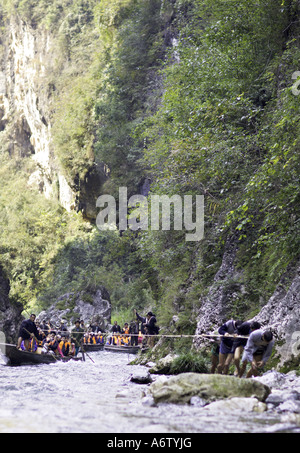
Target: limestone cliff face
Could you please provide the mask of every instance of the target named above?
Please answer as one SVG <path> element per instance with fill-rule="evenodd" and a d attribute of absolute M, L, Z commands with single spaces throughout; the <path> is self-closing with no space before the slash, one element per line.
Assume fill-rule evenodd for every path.
<path fill-rule="evenodd" d="M 21 304 L 17 305 L 13 305 L 10 303 L 9 296 L 10 285 L 8 280 L 4 274 L 2 267 L 0 265 L 0 333 L 4 334 L 5 340 L 7 342 L 12 342 L 16 341 L 17 336 L 18 332 L 18 327 L 22 318 L 21 317 L 21 313 L 23 309 Z M 3 337 L 3 335 L 0 336 Z"/>
<path fill-rule="evenodd" d="M 280 358 L 280 365 L 288 364 L 293 362 L 295 364 L 300 362 L 300 263 L 299 265 L 285 273 L 272 296 L 256 318 L 265 325 L 268 325 L 276 334 L 277 338 L 281 340 L 277 348 L 277 353 Z"/>
<path fill-rule="evenodd" d="M 29 179 L 29 184 L 34 185 L 49 199 L 53 197 L 59 200 L 60 204 L 68 211 L 75 209 L 86 210 L 86 217 L 91 218 L 95 217 L 96 206 L 95 199 L 100 195 L 99 188 L 103 182 L 103 177 L 96 174 L 91 170 L 87 179 L 80 184 L 81 191 L 78 190 L 78 181 L 67 180 L 56 158 L 53 144 L 51 131 L 52 127 L 53 101 L 57 95 L 55 83 L 53 79 L 53 69 L 59 58 L 57 47 L 54 38 L 49 31 L 42 28 L 35 29 L 29 24 L 16 17 L 11 17 L 5 28 L 5 32 L 1 47 L 0 84 L 0 131 L 5 131 L 9 146 L 10 156 L 19 158 L 30 156 L 34 164 L 34 169 Z M 90 192 L 95 191 L 95 186 L 97 191 L 92 202 L 89 197 Z"/>
<path fill-rule="evenodd" d="M 263 328 L 267 328 L 273 331 L 276 341 L 276 356 L 279 367 L 293 363 L 299 363 L 300 358 L 300 270 L 299 265 L 288 270 L 282 277 L 274 293 L 260 311 L 253 319 L 261 323 Z M 243 273 L 241 269 L 237 269 L 236 263 L 236 259 L 237 246 L 234 240 L 229 240 L 225 249 L 222 263 L 207 294 L 201 302 L 202 304 L 198 316 L 196 335 L 210 332 L 217 327 L 220 327 L 224 322 L 228 320 L 228 313 L 233 312 L 236 301 L 243 301 L 246 289 L 243 283 Z M 195 347 L 200 347 L 203 342 L 201 338 L 195 338 Z"/>
<path fill-rule="evenodd" d="M 65 179 L 56 162 L 51 145 L 51 89 L 47 80 L 47 70 L 51 63 L 52 49 L 51 35 L 46 31 L 37 31 L 20 19 L 12 18 L 6 28 L 5 41 L 3 41 L 0 84 L 0 118 L 2 130 L 7 128 L 9 143 L 9 150 L 11 155 L 21 157 L 31 156 L 35 164 L 35 169 L 29 180 L 29 184 L 37 185 L 39 189 L 48 198 L 57 195 L 61 203 L 66 209 L 70 210 L 74 202 L 75 196 Z"/>

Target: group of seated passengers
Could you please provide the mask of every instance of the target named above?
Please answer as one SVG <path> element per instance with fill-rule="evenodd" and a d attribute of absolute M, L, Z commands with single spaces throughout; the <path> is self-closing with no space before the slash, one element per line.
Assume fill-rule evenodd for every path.
<path fill-rule="evenodd" d="M 46 334 L 44 339 L 40 341 L 35 338 L 30 340 L 29 350 L 35 353 L 39 347 L 40 349 L 40 354 L 46 354 L 59 355 L 62 357 L 75 356 L 75 344 L 74 340 L 70 337 L 66 335 L 58 335 L 54 332 L 52 332 L 47 335 Z M 21 349 L 25 350 L 24 340 L 21 344 Z"/>
<path fill-rule="evenodd" d="M 64 321 L 62 321 L 58 331 L 53 330 L 54 327 L 50 321 L 39 323 L 37 320 L 36 325 L 39 335 L 39 339 L 33 337 L 29 342 L 29 351 L 36 352 L 43 354 L 53 354 L 63 356 L 76 356 L 76 342 L 72 337 Z M 88 332 L 85 333 L 83 337 L 83 344 L 103 344 L 105 343 L 109 345 L 137 345 L 140 338 L 140 335 L 138 339 L 139 328 L 137 323 L 131 323 L 131 325 L 125 323 L 122 330 L 116 320 L 111 330 L 112 335 L 105 340 L 106 336 L 97 325 L 88 327 Z M 23 340 L 21 346 L 21 350 L 27 350 Z"/>
<path fill-rule="evenodd" d="M 84 334 L 83 343 L 86 344 L 92 345 L 95 344 L 104 344 L 104 336 L 102 332 L 89 332 Z"/>
<path fill-rule="evenodd" d="M 128 323 L 124 323 L 124 327 L 122 330 L 120 327 L 117 323 L 117 321 L 116 320 L 112 328 L 112 335 L 107 338 L 106 344 L 109 345 L 124 346 L 133 345 L 137 345 L 138 343 L 138 337 L 139 329 L 134 325 L 129 326 Z"/>

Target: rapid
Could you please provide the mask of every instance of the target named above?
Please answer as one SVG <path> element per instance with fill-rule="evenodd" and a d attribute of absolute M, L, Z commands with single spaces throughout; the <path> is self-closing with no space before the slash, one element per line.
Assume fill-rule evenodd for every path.
<path fill-rule="evenodd" d="M 133 374 L 145 370 L 143 366 L 130 364 L 134 356 L 104 351 L 89 353 L 85 362 L 57 363 L 46 365 L 12 367 L 5 365 L 3 358 L 0 358 L 0 433 L 151 433 L 245 433 L 300 432 L 300 423 L 295 413 L 291 407 L 284 411 L 280 411 L 274 402 L 266 412 L 258 413 L 236 410 L 208 410 L 195 404 L 191 405 L 160 404 L 156 406 L 150 403 L 147 394 L 148 385 L 133 383 L 130 379 Z M 300 378 L 292 374 L 285 382 L 286 400 L 292 402 L 290 396 L 294 394 L 293 402 L 300 400 Z M 275 396 L 284 398 L 283 392 L 277 390 Z"/>

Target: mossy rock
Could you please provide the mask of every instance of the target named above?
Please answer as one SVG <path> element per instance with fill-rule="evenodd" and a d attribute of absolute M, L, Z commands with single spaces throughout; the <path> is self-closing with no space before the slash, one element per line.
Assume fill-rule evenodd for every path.
<path fill-rule="evenodd" d="M 184 373 L 179 375 L 168 378 L 164 377 L 159 379 L 150 386 L 150 392 L 156 403 L 164 402 L 175 403 L 189 403 L 192 396 L 197 396 L 209 402 L 234 397 L 254 397 L 263 402 L 272 391 L 267 386 L 254 379 L 241 379 L 231 376 L 191 373 Z"/>

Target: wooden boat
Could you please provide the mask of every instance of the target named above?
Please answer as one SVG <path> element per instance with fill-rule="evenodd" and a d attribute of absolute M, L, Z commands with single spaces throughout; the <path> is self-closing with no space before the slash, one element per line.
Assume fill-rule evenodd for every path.
<path fill-rule="evenodd" d="M 131 354 L 137 354 L 140 350 L 141 352 L 141 347 L 139 346 L 121 345 L 104 345 L 104 349 L 105 351 L 116 352 Z"/>
<path fill-rule="evenodd" d="M 104 349 L 104 344 L 83 344 L 84 353 L 85 352 L 87 352 L 100 351 Z"/>
<path fill-rule="evenodd" d="M 8 364 L 13 366 L 16 365 L 26 365 L 43 364 L 47 364 L 54 363 L 58 361 L 67 362 L 71 360 L 80 361 L 82 360 L 82 357 L 68 357 L 54 356 L 50 354 L 39 354 L 34 352 L 22 351 L 18 349 L 15 345 L 5 344 L 5 348 L 2 344 L 2 349 L 5 355 L 9 360 Z"/>

